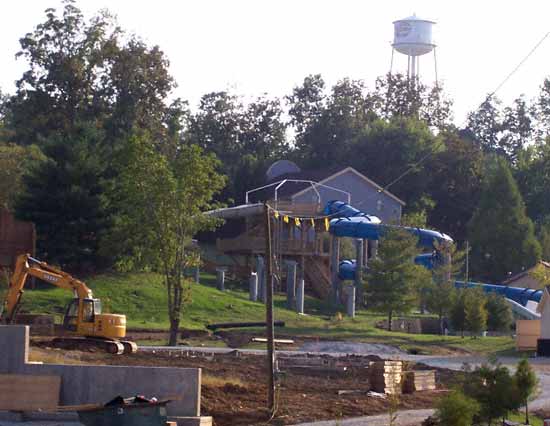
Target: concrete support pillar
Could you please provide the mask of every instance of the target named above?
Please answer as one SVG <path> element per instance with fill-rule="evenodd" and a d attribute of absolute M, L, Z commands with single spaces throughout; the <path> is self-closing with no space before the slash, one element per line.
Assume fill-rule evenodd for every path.
<path fill-rule="evenodd" d="M 331 241 L 331 263 L 330 261 L 332 287 L 331 302 L 335 305 L 339 305 L 339 293 L 340 281 L 338 276 L 339 268 L 339 263 L 340 259 L 339 255 L 340 243 L 339 238 L 332 236 Z"/>
<path fill-rule="evenodd" d="M 346 291 L 347 289 L 346 300 L 346 312 L 349 317 L 354 318 L 355 316 L 355 304 L 356 290 L 354 286 L 347 286 Z"/>
<path fill-rule="evenodd" d="M 372 259 L 377 257 L 378 247 L 378 240 L 369 240 L 369 246 L 370 258 Z"/>
<path fill-rule="evenodd" d="M 252 272 L 249 279 L 249 299 L 254 302 L 257 301 L 258 295 L 258 275 L 256 272 Z"/>
<path fill-rule="evenodd" d="M 197 262 L 196 266 L 193 270 L 193 278 L 195 283 L 199 283 L 200 281 L 200 272 L 201 260 L 201 256 L 200 251 L 197 256 Z"/>
<path fill-rule="evenodd" d="M 365 248 L 363 239 L 356 239 L 356 266 L 355 279 L 354 283 L 358 298 L 359 306 L 361 306 L 363 302 L 364 291 L 363 278 L 363 274 L 364 266 L 363 268 L 364 254 Z"/>
<path fill-rule="evenodd" d="M 217 286 L 218 290 L 223 291 L 225 290 L 225 268 L 216 268 L 217 278 Z"/>
<path fill-rule="evenodd" d="M 256 268 L 258 279 L 258 298 L 261 302 L 265 303 L 266 297 L 266 291 L 267 289 L 265 283 L 266 283 L 265 278 L 266 275 L 265 270 L 265 265 L 263 257 L 258 256 L 256 263 Z"/>
<path fill-rule="evenodd" d="M 287 304 L 287 309 L 294 309 L 296 290 L 297 263 L 297 262 L 293 261 L 287 261 L 287 278 L 286 282 Z"/>
<path fill-rule="evenodd" d="M 448 282 L 451 280 L 451 274 L 452 264 L 451 266 L 452 261 L 451 254 L 449 250 L 443 250 L 443 262 L 445 270 L 445 281 Z"/>
<path fill-rule="evenodd" d="M 299 278 L 297 287 L 296 296 L 296 312 L 300 314 L 304 314 L 304 294 L 305 282 L 303 278 Z"/>
<path fill-rule="evenodd" d="M 368 263 L 368 241 L 367 239 L 363 239 L 363 267 L 366 268 Z"/>

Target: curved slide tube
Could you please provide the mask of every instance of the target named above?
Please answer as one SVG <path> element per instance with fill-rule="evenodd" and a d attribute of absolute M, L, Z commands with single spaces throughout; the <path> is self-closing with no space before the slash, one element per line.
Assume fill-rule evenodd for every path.
<path fill-rule="evenodd" d="M 341 260 L 339 264 L 339 273 L 338 275 L 341 280 L 355 280 L 356 263 L 356 259 L 347 259 L 345 260 Z M 424 253 L 426 254 L 421 254 L 415 257 L 414 262 L 419 265 L 423 266 L 427 269 L 432 270 L 438 262 L 437 255 L 430 253 Z"/>
<path fill-rule="evenodd" d="M 504 285 L 480 283 L 473 282 L 455 281 L 455 288 L 473 288 L 480 287 L 486 293 L 495 293 L 501 295 L 522 305 L 525 306 L 528 301 L 540 302 L 543 292 L 543 290 L 532 289 L 528 288 L 512 287 Z"/>
<path fill-rule="evenodd" d="M 533 313 L 525 307 L 529 301 L 540 302 L 543 291 L 534 289 L 517 287 L 512 287 L 500 284 L 490 284 L 473 282 L 455 281 L 455 288 L 473 288 L 480 287 L 486 293 L 495 293 L 503 296 L 507 299 L 522 307 L 523 309 Z M 355 280 L 356 263 L 355 260 L 341 260 L 339 270 L 339 278 L 342 280 Z M 516 306 L 512 306 L 513 310 L 522 316 L 526 317 L 526 314 L 521 312 Z M 414 262 L 422 265 L 424 264 L 418 261 L 416 257 Z"/>
<path fill-rule="evenodd" d="M 541 315 L 535 312 L 515 301 L 510 299 L 506 299 L 511 308 L 513 313 L 520 317 L 524 319 L 531 320 L 536 320 L 541 318 Z"/>
<path fill-rule="evenodd" d="M 440 244 L 448 244 L 453 243 L 453 239 L 447 235 L 436 231 L 419 228 L 405 227 L 394 225 L 382 224 L 379 218 L 375 216 L 371 216 L 359 211 L 348 204 L 340 201 L 330 201 L 324 209 L 324 213 L 334 217 L 330 222 L 329 232 L 333 235 L 339 237 L 346 237 L 359 238 L 371 240 L 379 240 L 387 229 L 396 228 L 403 229 L 418 237 L 418 242 L 420 246 L 434 248 Z"/>
<path fill-rule="evenodd" d="M 383 224 L 378 217 L 369 215 L 341 201 L 329 201 L 324 210 L 324 214 L 335 217 L 330 221 L 329 232 L 333 235 L 339 237 L 361 238 L 371 240 L 379 240 L 386 228 L 397 227 L 403 229 L 418 237 L 420 246 L 435 249 L 442 244 L 452 243 L 453 239 L 447 235 L 436 231 L 419 228 L 405 227 Z M 473 287 L 481 287 L 485 293 L 496 293 L 524 307 L 528 301 L 540 302 L 542 295 L 542 290 L 507 286 L 503 285 L 471 282 L 456 281 L 454 286 L 458 288 Z M 353 280 L 355 276 L 356 260 L 342 260 L 339 265 L 339 278 L 343 280 Z M 416 264 L 422 265 L 429 269 L 433 269 L 438 263 L 437 252 L 420 254 L 414 260 Z"/>

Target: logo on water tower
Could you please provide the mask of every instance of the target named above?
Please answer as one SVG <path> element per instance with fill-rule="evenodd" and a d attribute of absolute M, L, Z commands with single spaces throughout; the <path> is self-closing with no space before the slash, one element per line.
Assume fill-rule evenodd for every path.
<path fill-rule="evenodd" d="M 411 23 L 407 22 L 397 22 L 395 26 L 395 37 L 398 38 L 403 38 L 407 37 L 410 33 L 412 29 Z"/>

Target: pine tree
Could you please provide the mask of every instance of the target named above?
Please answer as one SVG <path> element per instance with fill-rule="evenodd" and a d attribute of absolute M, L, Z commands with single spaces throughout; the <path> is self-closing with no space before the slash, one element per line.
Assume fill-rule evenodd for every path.
<path fill-rule="evenodd" d="M 469 288 L 465 290 L 465 298 L 464 302 L 465 310 L 465 321 L 467 330 L 471 332 L 474 336 L 482 331 L 486 328 L 487 322 L 486 298 L 482 290 L 478 288 Z"/>
<path fill-rule="evenodd" d="M 464 253 L 457 251 L 455 245 L 444 247 L 438 247 L 438 251 L 441 257 L 450 259 L 452 262 L 443 263 L 433 270 L 433 282 L 428 288 L 426 293 L 426 305 L 428 310 L 433 313 L 438 315 L 440 329 L 440 333 L 443 334 L 444 330 L 443 318 L 451 312 L 456 295 L 456 291 L 453 278 L 461 269 L 463 265 Z"/>
<path fill-rule="evenodd" d="M 471 262 L 473 274 L 481 279 L 493 281 L 503 280 L 509 273 L 515 274 L 534 265 L 540 259 L 541 248 L 534 234 L 534 226 L 531 220 L 527 217 L 524 204 L 516 183 L 506 162 L 501 159 L 497 159 L 486 180 L 479 204 L 468 226 L 468 233 L 472 248 Z"/>
<path fill-rule="evenodd" d="M 510 327 L 512 323 L 512 312 L 510 307 L 503 296 L 494 293 L 488 295 L 486 300 L 487 318 L 487 326 L 489 330 L 496 331 L 510 331 Z"/>
<path fill-rule="evenodd" d="M 393 314 L 409 311 L 414 306 L 418 296 L 417 290 L 421 283 L 431 279 L 430 275 L 425 268 L 414 264 L 413 259 L 417 253 L 416 238 L 405 231 L 394 228 L 386 232 L 380 244 L 377 258 L 369 262 L 369 270 L 366 276 L 366 289 L 368 304 L 375 309 L 388 314 L 388 328 L 391 332 L 391 325 Z"/>
<path fill-rule="evenodd" d="M 515 384 L 519 397 L 525 406 L 525 424 L 529 425 L 528 404 L 528 400 L 535 390 L 538 382 L 537 378 L 527 359 L 523 358 L 519 362 L 514 376 Z"/>
<path fill-rule="evenodd" d="M 40 163 L 28 174 L 23 177 L 24 191 L 17 199 L 15 205 L 15 213 L 18 218 L 34 222 L 37 230 L 37 253 L 50 263 L 56 263 L 68 268 L 75 267 L 85 269 L 96 266 L 102 261 L 98 253 L 100 235 L 106 228 L 108 216 L 103 203 L 103 187 L 102 180 L 105 175 L 106 161 L 101 154 L 102 134 L 91 126 L 83 126 L 80 131 L 73 135 L 56 135 L 49 138 L 44 144 L 44 152 L 48 158 Z"/>
<path fill-rule="evenodd" d="M 465 289 L 461 289 L 457 291 L 457 292 L 450 311 L 450 318 L 451 324 L 454 330 L 460 330 L 462 338 L 464 335 L 464 331 L 466 328 L 465 300 Z"/>

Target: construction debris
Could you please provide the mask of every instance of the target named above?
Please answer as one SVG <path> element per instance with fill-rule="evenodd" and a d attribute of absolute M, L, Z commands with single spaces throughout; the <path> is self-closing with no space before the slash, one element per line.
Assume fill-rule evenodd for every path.
<path fill-rule="evenodd" d="M 215 330 L 223 328 L 234 328 L 257 327 L 266 327 L 266 322 L 235 322 L 233 323 L 217 323 L 206 325 L 206 328 L 210 330 Z M 284 327 L 286 322 L 282 321 L 274 321 L 274 326 L 279 327 Z"/>
<path fill-rule="evenodd" d="M 337 393 L 339 396 L 348 395 L 355 395 L 364 394 L 367 392 L 364 390 L 338 390 Z"/>
<path fill-rule="evenodd" d="M 293 344 L 295 343 L 294 340 L 288 339 L 274 339 L 274 343 L 277 344 Z M 251 342 L 267 343 L 267 338 L 258 337 L 253 337 L 251 340 L 253 341 Z"/>
<path fill-rule="evenodd" d="M 382 393 L 375 392 L 373 391 L 369 391 L 368 393 L 367 391 L 367 396 L 371 397 L 375 397 L 383 399 L 385 399 L 387 398 L 386 394 Z"/>

